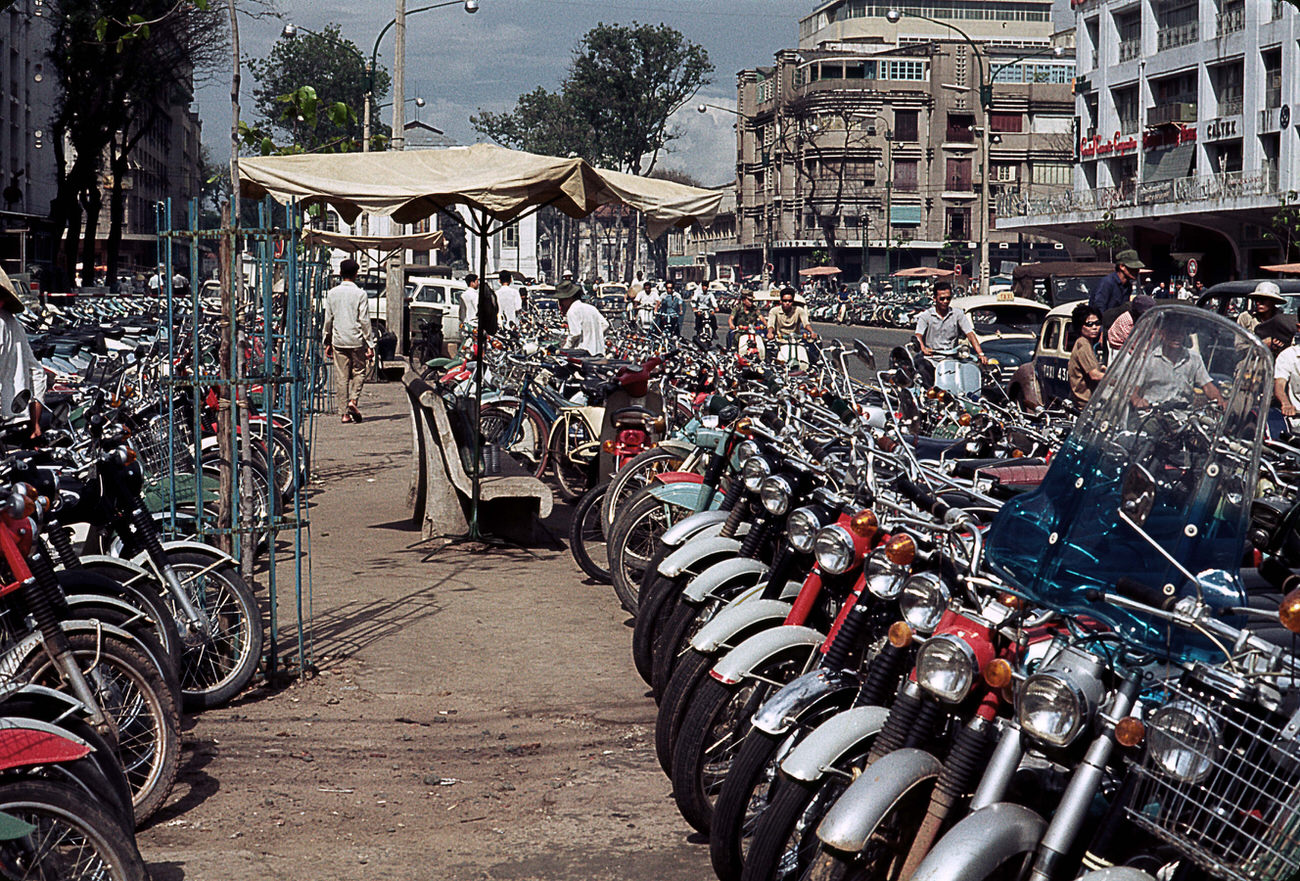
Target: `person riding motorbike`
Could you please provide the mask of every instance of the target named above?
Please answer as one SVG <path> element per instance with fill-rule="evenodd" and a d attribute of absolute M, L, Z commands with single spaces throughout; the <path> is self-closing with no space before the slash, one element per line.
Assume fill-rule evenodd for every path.
<path fill-rule="evenodd" d="M 796 305 L 796 290 L 787 286 L 781 290 L 779 304 L 770 310 L 767 322 L 767 338 L 771 341 L 792 339 L 797 336 L 805 340 L 814 341 L 818 339 L 817 334 L 813 331 L 808 313 L 805 307 Z M 809 362 L 816 363 L 817 358 L 816 347 L 807 346 Z M 775 354 L 775 347 L 769 350 L 769 355 Z"/>
<path fill-rule="evenodd" d="M 717 327 L 716 313 L 718 306 L 716 296 L 711 289 L 701 286 L 692 299 L 692 305 L 694 312 L 694 325 L 696 339 L 700 338 L 702 328 L 708 323 L 712 331 L 711 337 L 716 337 Z"/>
<path fill-rule="evenodd" d="M 950 281 L 937 281 L 934 288 L 934 304 L 919 315 L 914 336 L 918 342 L 921 354 L 928 358 L 934 356 L 937 351 L 947 351 L 955 349 L 963 336 L 968 340 L 982 364 L 989 363 L 974 331 L 973 323 L 963 310 L 952 306 L 952 287 Z"/>
<path fill-rule="evenodd" d="M 1201 356 L 1190 348 L 1190 338 L 1176 329 L 1162 328 L 1161 333 L 1161 346 L 1152 356 L 1146 380 L 1132 392 L 1132 404 L 1140 409 L 1153 406 L 1184 410 L 1192 403 L 1195 390 L 1200 389 L 1210 401 L 1222 407 L 1223 401 L 1222 395 L 1212 380 Z"/>
<path fill-rule="evenodd" d="M 765 328 L 765 322 L 761 312 L 755 305 L 754 294 L 748 290 L 741 293 L 739 303 L 733 310 L 728 320 L 728 329 L 727 346 L 731 349 L 735 344 L 736 337 L 743 328 Z"/>

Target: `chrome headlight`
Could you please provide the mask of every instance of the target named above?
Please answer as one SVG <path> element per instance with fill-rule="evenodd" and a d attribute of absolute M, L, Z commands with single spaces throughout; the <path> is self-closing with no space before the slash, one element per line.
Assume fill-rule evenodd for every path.
<path fill-rule="evenodd" d="M 816 513 L 812 508 L 805 507 L 796 510 L 790 514 L 787 523 L 787 537 L 792 548 L 802 553 L 812 552 L 817 532 L 820 527 L 820 521 Z"/>
<path fill-rule="evenodd" d="M 10 493 L 0 501 L 0 510 L 12 519 L 19 520 L 31 517 L 36 510 L 37 494 L 35 487 L 27 483 L 13 483 L 10 488 Z"/>
<path fill-rule="evenodd" d="M 1222 740 L 1220 730 L 1206 709 L 1190 701 L 1176 700 L 1153 711 L 1147 726 L 1146 742 L 1149 755 L 1155 765 L 1168 776 L 1181 783 L 1196 784 L 1203 781 L 1217 761 Z"/>
<path fill-rule="evenodd" d="M 839 525 L 831 525 L 818 532 L 814 542 L 814 548 L 817 564 L 824 573 L 836 575 L 846 572 L 852 565 L 854 558 L 854 541 L 847 529 Z"/>
<path fill-rule="evenodd" d="M 746 463 L 752 458 L 761 454 L 761 449 L 757 442 L 748 439 L 738 444 L 733 453 L 733 461 L 737 463 L 742 467 Z"/>
<path fill-rule="evenodd" d="M 878 548 L 869 555 L 866 566 L 867 589 L 874 596 L 881 599 L 890 600 L 895 599 L 900 594 L 906 578 L 907 568 L 895 564 L 887 558 L 885 548 Z"/>
<path fill-rule="evenodd" d="M 788 480 L 780 476 L 773 476 L 764 479 L 760 487 L 760 498 L 764 507 L 770 514 L 781 515 L 788 511 L 792 496 L 792 488 Z"/>
<path fill-rule="evenodd" d="M 948 606 L 950 595 L 947 587 L 936 573 L 920 573 L 906 580 L 899 598 L 899 607 L 905 621 L 915 631 L 928 634 L 936 628 Z"/>
<path fill-rule="evenodd" d="M 942 634 L 929 639 L 918 652 L 916 663 L 916 675 L 918 684 L 939 699 L 949 703 L 958 703 L 966 697 L 974 683 L 978 670 L 978 660 L 972 648 L 961 638 L 952 634 Z"/>
<path fill-rule="evenodd" d="M 1021 727 L 1028 734 L 1053 746 L 1067 746 L 1078 734 L 1085 724 L 1085 697 L 1067 677 L 1055 672 L 1036 673 L 1027 678 L 1020 691 L 1018 702 L 1018 716 Z"/>
<path fill-rule="evenodd" d="M 771 474 L 771 468 L 767 461 L 761 456 L 753 456 L 745 461 L 742 471 L 742 476 L 746 490 L 750 492 L 758 492 L 764 479 Z"/>

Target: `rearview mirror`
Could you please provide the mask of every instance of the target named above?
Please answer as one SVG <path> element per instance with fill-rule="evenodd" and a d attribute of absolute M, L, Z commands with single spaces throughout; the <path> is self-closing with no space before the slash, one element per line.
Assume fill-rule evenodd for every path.
<path fill-rule="evenodd" d="M 29 409 L 32 397 L 32 392 L 28 389 L 23 389 L 14 396 L 11 406 L 12 412 L 16 414 L 26 413 Z"/>
<path fill-rule="evenodd" d="M 1133 464 L 1125 474 L 1121 491 L 1121 511 L 1137 524 L 1142 525 L 1150 513 L 1154 502 L 1155 490 L 1155 479 L 1147 469 L 1139 464 Z"/>
<path fill-rule="evenodd" d="M 857 354 L 871 370 L 876 370 L 876 363 L 874 354 L 868 345 L 862 339 L 858 339 L 853 342 Z"/>

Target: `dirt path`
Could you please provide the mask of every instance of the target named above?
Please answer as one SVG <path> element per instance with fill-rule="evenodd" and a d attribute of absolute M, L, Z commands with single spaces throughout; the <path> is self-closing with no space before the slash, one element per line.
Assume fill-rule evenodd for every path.
<path fill-rule="evenodd" d="M 320 674 L 278 691 L 258 690 L 229 707 L 201 715 L 186 734 L 182 773 L 171 802 L 138 840 L 156 881 L 392 879 L 548 879 L 711 879 L 706 845 L 680 820 L 653 754 L 654 706 L 630 663 L 630 628 L 609 587 L 586 584 L 563 547 L 481 553 L 419 544 L 419 534 L 404 520 L 410 427 L 401 385 L 371 385 L 364 394 L 365 423 L 351 427 L 322 416 L 314 454 L 318 479 L 312 500 L 314 651 Z M 558 533 L 568 509 L 559 504 L 551 528 Z"/>

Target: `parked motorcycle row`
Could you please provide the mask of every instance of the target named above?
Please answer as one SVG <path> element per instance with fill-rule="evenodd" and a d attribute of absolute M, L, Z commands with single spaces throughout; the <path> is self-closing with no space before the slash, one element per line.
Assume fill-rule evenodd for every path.
<path fill-rule="evenodd" d="M 138 307 L 106 299 L 78 306 L 23 313 L 34 351 L 51 377 L 46 402 L 53 418 L 37 436 L 28 413 L 29 394 L 21 392 L 0 428 L 4 451 L 0 464 L 0 622 L 3 634 L 0 662 L 0 872 L 5 878 L 140 879 L 148 877 L 133 832 L 164 805 L 179 769 L 181 715 L 227 703 L 249 685 L 262 658 L 263 626 L 258 600 L 230 556 L 202 540 L 167 538 L 166 524 L 185 536 L 213 512 L 222 462 L 216 441 L 215 390 L 195 396 L 164 378 L 183 378 L 213 363 L 216 339 L 181 313 L 172 329 L 160 310 L 141 316 Z M 265 515 L 280 504 L 286 470 L 305 470 L 306 446 L 291 426 L 271 417 L 256 417 L 241 450 L 239 468 L 258 471 L 262 481 L 255 503 Z M 203 436 L 196 456 L 191 425 Z M 167 333 L 177 334 L 169 358 Z"/>
<path fill-rule="evenodd" d="M 873 384 L 850 379 L 846 359 L 875 360 L 866 346 L 825 350 L 820 370 L 799 374 L 712 361 L 706 386 L 689 389 L 691 411 L 590 491 L 602 498 L 576 542 L 635 616 L 632 659 L 659 704 L 654 747 L 683 818 L 708 839 L 713 867 L 722 881 L 773 879 L 1088 879 L 1094 881 L 1292 880 L 1300 875 L 1300 701 L 1295 650 L 1300 613 L 1300 447 L 1264 438 L 1273 362 L 1259 340 L 1211 312 L 1170 304 L 1144 316 L 1081 416 L 1025 413 L 923 386 L 903 363 L 879 371 Z"/>

